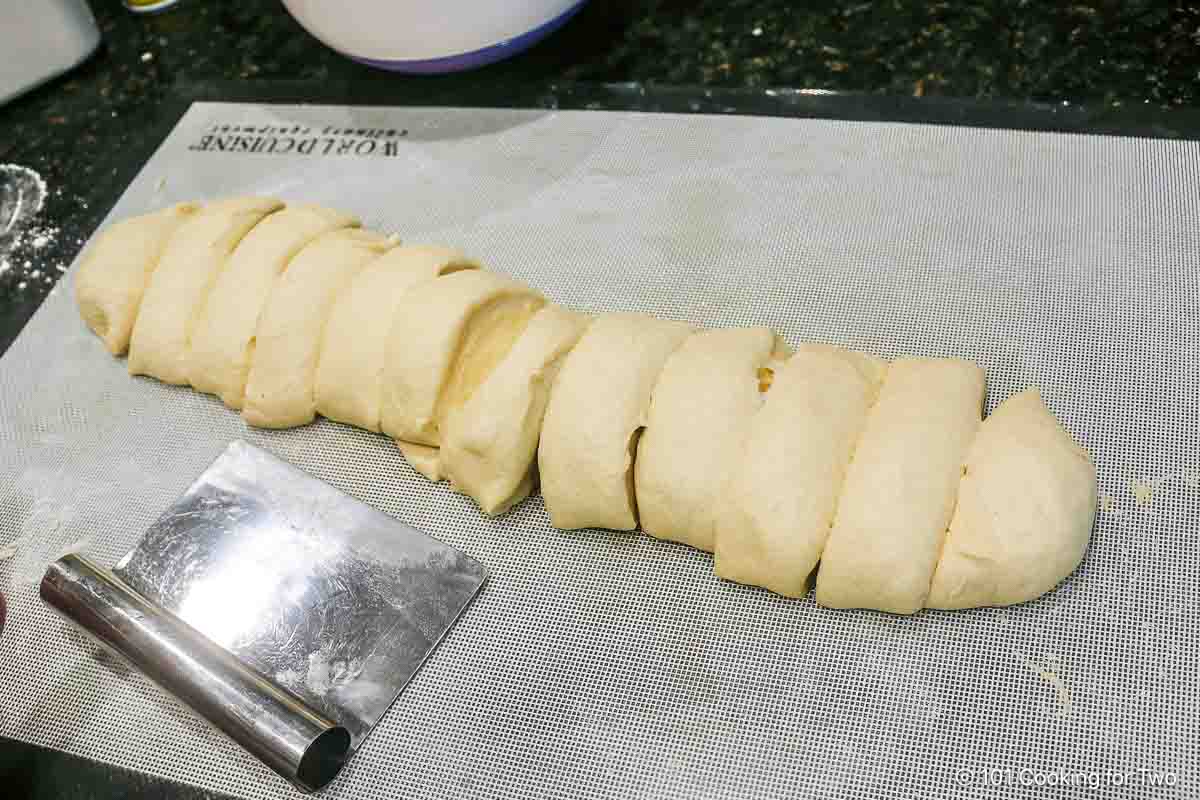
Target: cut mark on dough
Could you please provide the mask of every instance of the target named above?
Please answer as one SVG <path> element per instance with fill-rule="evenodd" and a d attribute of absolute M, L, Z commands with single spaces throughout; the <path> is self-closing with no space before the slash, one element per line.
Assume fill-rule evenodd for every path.
<path fill-rule="evenodd" d="M 471 259 L 465 258 L 463 259 L 456 259 L 445 265 L 436 277 L 441 277 L 463 271 L 478 269 L 478 263 Z"/>
<path fill-rule="evenodd" d="M 91 303 L 87 303 L 86 308 L 81 309 L 81 313 L 84 318 L 85 323 L 95 332 L 97 336 L 103 339 L 109 334 L 109 319 L 104 309 Z"/>
<path fill-rule="evenodd" d="M 440 429 L 452 411 L 465 405 L 512 348 L 542 305 L 540 298 L 534 295 L 511 295 L 493 299 L 471 313 L 464 325 L 462 334 L 454 353 L 450 371 L 443 383 L 435 404 L 435 427 Z"/>
<path fill-rule="evenodd" d="M 838 486 L 837 496 L 822 549 L 822 554 L 837 523 L 842 509 L 841 503 L 846 477 L 859 455 L 860 444 L 867 427 L 868 421 L 877 407 L 883 384 L 890 371 L 891 363 L 886 363 L 873 386 L 873 391 L 868 405 L 860 421 L 849 456 L 846 460 Z M 934 577 L 936 577 L 936 565 L 945 549 L 948 536 L 944 536 L 937 561 L 935 561 Z M 813 574 L 819 578 L 821 559 L 819 558 Z M 932 588 L 933 578 L 931 578 L 926 597 Z"/>
<path fill-rule="evenodd" d="M 1043 680 L 1054 689 L 1056 705 L 1055 715 L 1060 718 L 1064 718 L 1070 715 L 1073 709 L 1071 694 L 1069 688 L 1059 674 L 1052 667 L 1056 666 L 1057 657 L 1054 653 L 1047 656 L 1045 666 L 1040 665 L 1019 651 L 1015 651 L 1018 658 L 1034 675 Z"/>
<path fill-rule="evenodd" d="M 639 426 L 630 435 L 627 445 L 627 456 L 625 478 L 625 485 L 627 497 L 635 528 L 640 525 L 640 519 L 636 496 L 635 469 L 636 456 L 639 443 L 646 426 Z"/>
<path fill-rule="evenodd" d="M 773 383 L 775 373 L 773 369 L 769 367 L 759 367 L 757 371 L 758 389 L 759 393 L 765 393 L 769 391 Z"/>
<path fill-rule="evenodd" d="M 937 554 L 924 595 L 920 600 L 923 607 L 932 592 L 932 588 L 937 576 L 938 571 L 937 567 L 941 562 L 946 553 L 946 549 L 949 543 L 950 530 L 955 518 L 961 494 L 961 485 L 956 489 L 954 500 L 943 531 Z M 961 469 L 962 477 L 966 477 L 968 470 L 968 464 L 964 462 Z"/>

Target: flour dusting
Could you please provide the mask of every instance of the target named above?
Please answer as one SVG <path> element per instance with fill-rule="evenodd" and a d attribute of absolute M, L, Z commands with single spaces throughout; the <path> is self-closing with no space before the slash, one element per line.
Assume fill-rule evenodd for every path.
<path fill-rule="evenodd" d="M 1057 662 L 1057 654 L 1048 654 L 1044 660 L 1044 664 L 1040 664 L 1024 655 L 1021 651 L 1016 651 L 1017 656 L 1024 666 L 1054 689 L 1056 702 L 1055 715 L 1060 718 L 1064 718 L 1070 715 L 1073 709 L 1071 694 L 1069 688 L 1059 673 L 1061 669 Z"/>

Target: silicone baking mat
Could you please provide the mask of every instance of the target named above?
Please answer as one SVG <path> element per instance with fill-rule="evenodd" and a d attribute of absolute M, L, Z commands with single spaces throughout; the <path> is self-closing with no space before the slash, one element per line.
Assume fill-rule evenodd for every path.
<path fill-rule="evenodd" d="M 1198 463 L 1200 154 L 1195 143 L 878 123 L 617 113 L 207 104 L 194 104 L 117 204 L 114 219 L 180 200 L 259 191 L 342 207 L 407 241 L 458 244 L 493 269 L 536 285 L 557 301 L 588 311 L 638 310 L 713 326 L 769 324 L 792 341 L 825 340 L 890 357 L 910 353 L 968 356 L 989 370 L 988 406 L 1032 383 L 1099 464 L 1101 503 L 1085 564 L 1053 593 L 1021 607 L 901 616 L 828 610 L 715 580 L 706 554 L 639 535 L 551 529 L 539 498 L 494 521 L 480 516 L 468 500 L 414 474 L 387 439 L 327 422 L 283 432 L 252 431 L 211 397 L 130 376 L 82 326 L 64 280 L 0 362 L 0 587 L 13 604 L 0 649 L 4 734 L 247 798 L 291 797 L 294 790 L 133 672 L 100 655 L 35 598 L 44 565 L 70 546 L 111 565 L 231 440 L 241 437 L 485 562 L 493 579 L 326 794 L 336 798 L 1045 796 L 1128 797 L 1197 796 L 1200 731 L 1200 572 Z"/>

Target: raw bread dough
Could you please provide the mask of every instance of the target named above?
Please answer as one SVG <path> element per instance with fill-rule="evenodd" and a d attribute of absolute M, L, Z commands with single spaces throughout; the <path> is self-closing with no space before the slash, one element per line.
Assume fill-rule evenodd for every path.
<path fill-rule="evenodd" d="M 773 370 L 791 352 L 779 337 L 766 327 L 700 331 L 686 340 L 667 360 L 653 389 L 646 426 L 637 449 L 635 468 L 636 499 L 643 531 L 657 538 L 681 542 L 712 552 L 715 532 L 714 516 L 731 470 L 739 461 L 752 418 L 761 407 L 766 396 L 760 385 L 760 369 Z"/>
<path fill-rule="evenodd" d="M 360 224 L 354 217 L 316 205 L 293 205 L 266 217 L 241 240 L 218 277 L 192 334 L 188 360 L 188 378 L 193 388 L 219 396 L 226 405 L 235 409 L 242 408 L 247 378 L 254 351 L 255 331 L 260 315 L 277 280 L 294 256 L 308 243 L 323 233 Z"/>
<path fill-rule="evenodd" d="M 486 515 L 501 514 L 528 495 L 534 485 L 533 468 L 549 392 L 562 360 L 578 340 L 589 318 L 555 305 L 545 305 L 532 319 L 512 348 L 465 404 L 449 412 L 442 430 L 441 473 L 450 480 L 453 488 L 472 497 Z"/>
<path fill-rule="evenodd" d="M 719 576 L 761 585 L 790 597 L 802 594 L 820 554 L 816 600 L 823 605 L 911 613 L 923 606 L 950 609 L 1025 602 L 1049 591 L 1081 563 L 1094 519 L 1097 487 L 1095 465 L 1046 409 L 1036 388 L 1010 398 L 980 425 L 984 377 L 974 364 L 954 359 L 901 359 L 889 367 L 871 357 L 811 344 L 781 365 L 785 347 L 766 329 L 710 331 L 636 314 L 608 314 L 592 322 L 545 302 L 535 290 L 473 269 L 455 250 L 410 247 L 385 257 L 394 241 L 349 227 L 354 218 L 316 207 L 282 208 L 275 199 L 244 197 L 199 206 L 183 204 L 110 226 L 86 252 L 74 283 L 81 315 L 114 354 L 129 348 L 129 370 L 176 384 L 192 380 L 234 404 L 247 377 L 244 417 L 252 424 L 279 428 L 312 420 L 320 393 L 332 416 L 392 433 L 410 465 L 435 481 L 446 475 L 490 514 L 502 512 L 530 492 L 538 477 L 531 465 L 536 447 L 547 509 L 556 527 L 636 528 L 639 512 L 648 533 L 715 550 Z"/>
<path fill-rule="evenodd" d="M 337 296 L 366 264 L 392 248 L 396 240 L 367 231 L 352 228 L 333 231 L 318 237 L 300 251 L 277 281 L 262 312 L 255 335 L 256 342 L 246 388 L 243 416 L 248 424 L 259 427 L 280 428 L 306 424 L 315 418 L 314 382 L 325 323 Z"/>
<path fill-rule="evenodd" d="M 923 607 L 955 504 L 959 481 L 968 451 L 979 426 L 984 392 L 984 374 L 976 364 L 958 359 L 904 358 L 890 364 L 876 403 L 869 414 L 847 474 L 817 578 L 816 601 L 833 608 L 868 608 L 910 615 Z"/>
<path fill-rule="evenodd" d="M 146 286 L 172 234 L 200 209 L 195 203 L 180 203 L 156 212 L 130 218 L 113 224 L 99 234 L 87 249 L 76 275 L 74 283 L 76 300 L 82 317 L 89 328 L 98 336 L 113 355 L 123 355 L 128 348 L 130 336 Z"/>
<path fill-rule="evenodd" d="M 188 382 L 187 359 L 191 336 L 211 289 L 233 250 L 245 235 L 266 215 L 282 207 L 282 203 L 272 198 L 241 197 L 218 201 L 204 207 L 179 226 L 167 242 L 158 265 L 149 279 L 131 336 L 128 364 L 130 374 L 150 375 L 164 382 L 183 385 Z"/>
<path fill-rule="evenodd" d="M 317 411 L 328 418 L 376 432 L 380 431 L 380 409 L 383 392 L 382 377 L 386 342 L 403 294 L 411 288 L 427 280 L 459 271 L 478 268 L 478 264 L 457 250 L 433 246 L 405 246 L 395 248 L 363 269 L 335 304 L 326 327 L 316 382 Z"/>
<path fill-rule="evenodd" d="M 440 427 L 448 410 L 466 401 L 511 347 L 536 311 L 545 303 L 540 293 L 522 284 L 482 270 L 459 271 L 418 285 L 401 296 L 386 344 L 383 377 L 382 430 L 393 438 L 434 447 L 440 445 Z"/>
<path fill-rule="evenodd" d="M 787 597 L 800 597 L 808 591 L 810 578 L 826 544 L 847 467 L 886 370 L 886 362 L 872 356 L 825 345 L 805 344 L 775 374 L 763 407 L 754 417 L 740 459 L 733 471 L 717 508 L 714 571 L 721 578 L 764 587 Z"/>
<path fill-rule="evenodd" d="M 634 456 L 640 431 L 645 424 L 651 391 L 663 365 L 695 328 L 684 323 L 658 319 L 642 314 L 605 314 L 593 321 L 563 363 L 550 393 L 537 455 L 542 494 L 553 525 L 562 529 L 590 527 L 631 530 L 638 526 L 633 480 Z"/>
<path fill-rule="evenodd" d="M 393 440 L 411 467 L 428 479 L 437 483 L 443 479 L 440 457 L 440 448 L 398 440 Z"/>
<path fill-rule="evenodd" d="M 966 471 L 960 483 L 957 506 L 925 606 L 944 609 L 1008 605 L 1028 601 L 1051 590 L 1080 564 L 1086 549 L 1096 509 L 1096 470 L 1086 451 L 1079 447 L 1046 408 L 1037 389 L 1030 389 L 1007 398 L 982 424 L 967 456 Z"/>

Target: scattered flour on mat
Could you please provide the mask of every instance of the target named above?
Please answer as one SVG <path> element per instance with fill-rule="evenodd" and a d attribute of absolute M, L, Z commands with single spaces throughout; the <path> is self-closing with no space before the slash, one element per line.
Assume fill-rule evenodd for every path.
<path fill-rule="evenodd" d="M 25 471 L 17 481 L 18 492 L 32 499 L 28 513 L 18 530 L 18 535 L 8 546 L 15 549 L 12 577 L 14 581 L 29 584 L 39 583 L 48 564 L 69 552 L 83 552 L 90 548 L 92 543 L 90 537 L 80 537 L 80 527 L 107 487 L 71 481 L 59 470 L 32 468 Z"/>
<path fill-rule="evenodd" d="M 1174 481 L 1179 481 L 1188 488 L 1195 488 L 1200 486 L 1200 472 L 1193 469 L 1153 477 L 1135 477 L 1129 482 L 1130 490 L 1137 505 L 1143 507 L 1151 505 L 1156 498 L 1163 494 L 1167 486 Z"/>
<path fill-rule="evenodd" d="M 1015 651 L 1018 660 L 1035 675 L 1046 682 L 1054 689 L 1056 702 L 1055 715 L 1063 719 L 1072 713 L 1072 700 L 1069 688 L 1059 673 L 1062 669 L 1057 663 L 1058 659 L 1056 654 L 1048 654 L 1041 665 L 1019 651 Z"/>
<path fill-rule="evenodd" d="M 1131 490 L 1134 496 L 1136 503 L 1140 506 L 1148 506 L 1152 501 L 1157 487 L 1149 480 L 1140 478 L 1136 478 L 1131 481 Z"/>

